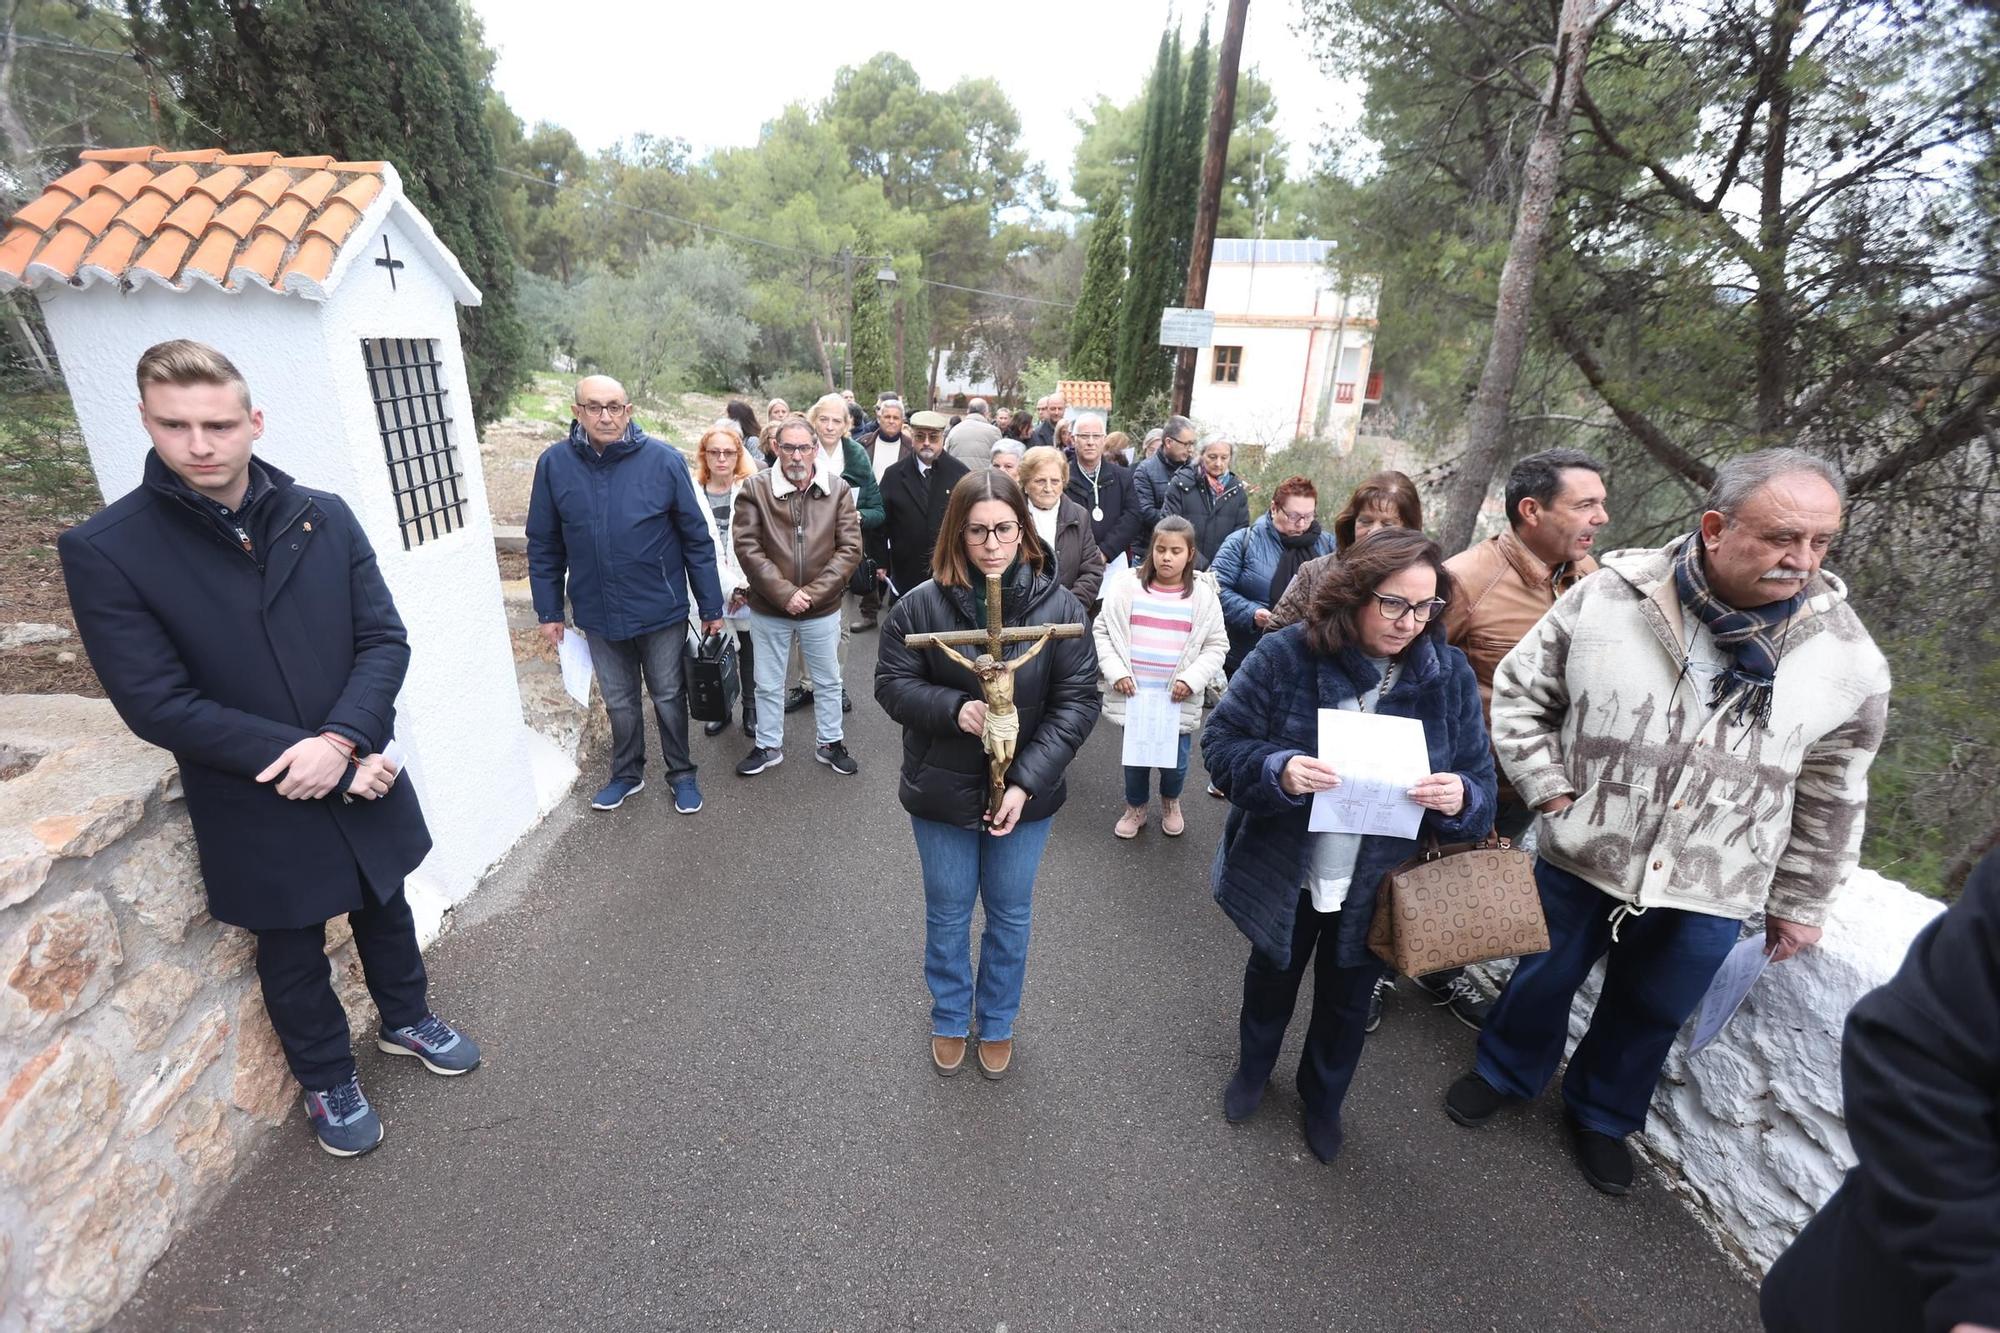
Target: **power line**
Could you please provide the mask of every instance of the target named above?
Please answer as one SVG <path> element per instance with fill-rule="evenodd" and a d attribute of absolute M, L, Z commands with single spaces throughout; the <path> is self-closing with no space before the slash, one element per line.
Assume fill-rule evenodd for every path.
<path fill-rule="evenodd" d="M 788 253 L 827 263 L 837 262 L 840 257 L 771 241 L 656 210 L 611 199 L 598 199 L 603 203 L 632 212 L 686 226 L 698 233 L 708 233 L 783 253 Z M 1020 302 L 1053 306 L 1066 309 L 1073 308 L 1073 303 L 982 289 L 925 278 L 916 278 L 923 285 Z M 543 177 L 500 166 L 498 172 L 547 188 L 561 190 L 583 189 L 582 184 L 550 181 Z"/>

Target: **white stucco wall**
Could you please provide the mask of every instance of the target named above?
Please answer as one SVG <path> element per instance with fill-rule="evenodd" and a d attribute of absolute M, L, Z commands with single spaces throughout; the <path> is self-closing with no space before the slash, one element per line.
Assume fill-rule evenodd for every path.
<path fill-rule="evenodd" d="M 522 720 L 453 298 L 393 212 L 380 225 L 349 243 L 379 255 L 384 227 L 396 256 L 406 261 L 392 290 L 387 269 L 357 262 L 325 304 L 251 288 L 228 294 L 199 283 L 183 294 L 148 285 L 126 293 L 108 284 L 42 291 L 42 301 L 102 491 L 113 498 L 138 485 L 148 442 L 137 417 L 134 367 L 145 348 L 166 338 L 192 337 L 218 346 L 243 371 L 266 421 L 257 454 L 307 485 L 339 493 L 361 520 L 410 635 L 413 661 L 398 703 L 398 734 L 435 840 L 434 850 L 410 881 L 410 896 L 428 938 L 445 908 L 463 897 L 566 787 L 575 770 Z M 440 348 L 465 496 L 464 526 L 405 552 L 360 346 L 364 336 L 436 339 Z"/>
<path fill-rule="evenodd" d="M 1281 450 L 1298 438 L 1318 436 L 1333 440 L 1345 451 L 1353 447 L 1371 360 L 1376 303 L 1373 285 L 1365 282 L 1343 299 L 1336 276 L 1322 263 L 1219 262 L 1212 263 L 1205 306 L 1217 315 L 1212 345 L 1242 347 L 1241 371 L 1235 384 L 1213 382 L 1214 346 L 1198 350 L 1190 413 L 1208 434 Z M 1341 379 L 1333 360 L 1336 343 L 1357 367 L 1353 402 L 1334 402 L 1331 381 Z M 1329 397 L 1324 429 L 1317 430 L 1322 395 Z M 1336 333 L 1344 314 L 1347 324 Z"/>

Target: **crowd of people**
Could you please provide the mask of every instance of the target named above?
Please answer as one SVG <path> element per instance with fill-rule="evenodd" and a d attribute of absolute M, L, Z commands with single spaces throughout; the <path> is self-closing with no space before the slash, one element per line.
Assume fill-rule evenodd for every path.
<path fill-rule="evenodd" d="M 1745 928 L 1760 917 L 1772 960 L 1782 963 L 1816 941 L 1857 856 L 1890 689 L 1884 660 L 1823 562 L 1846 504 L 1842 475 L 1819 456 L 1769 448 L 1725 461 L 1689 530 L 1659 548 L 1599 553 L 1607 469 L 1591 455 L 1551 449 L 1518 461 L 1505 483 L 1505 528 L 1461 553 L 1445 553 L 1425 532 L 1417 487 L 1395 472 L 1375 475 L 1321 524 L 1321 494 L 1305 477 L 1282 480 L 1255 519 L 1228 444 L 1173 416 L 1136 445 L 1054 396 L 1028 417 L 973 400 L 957 421 L 829 393 L 802 412 L 736 403 L 695 441 L 693 463 L 639 426 L 617 381 L 582 380 L 569 435 L 542 454 L 527 519 L 530 583 L 544 635 L 584 637 L 612 726 L 608 778 L 589 802 L 617 810 L 645 785 L 648 699 L 676 811 L 704 807 L 689 740 L 684 655 L 691 636 L 732 636 L 749 747 L 735 773 L 752 778 L 785 761 L 787 714 L 811 708 L 815 759 L 836 776 L 860 770 L 844 734 L 850 635 L 880 634 L 872 697 L 902 732 L 898 796 L 910 820 L 925 901 L 922 970 L 932 998 L 928 1059 L 938 1075 L 1013 1068 L 1036 877 L 1067 774 L 1101 714 L 1121 725 L 1142 690 L 1162 690 L 1177 710 L 1178 758 L 1126 769 L 1116 839 L 1136 838 L 1153 818 L 1161 832 L 1187 830 L 1181 801 L 1197 738 L 1210 794 L 1229 803 L 1210 890 L 1249 945 L 1238 1012 L 1238 1056 L 1220 1096 L 1230 1122 L 1258 1113 L 1309 966 L 1315 979 L 1296 1081 L 1306 1145 L 1323 1162 L 1343 1148 L 1342 1105 L 1379 1020 L 1388 968 L 1366 946 L 1384 878 L 1425 844 L 1532 835 L 1550 948 L 1520 961 L 1496 1003 L 1462 975 L 1423 978 L 1435 1001 L 1479 1031 L 1469 1070 L 1443 1093 L 1443 1112 L 1474 1128 L 1542 1093 L 1563 1057 L 1574 994 L 1604 959 L 1604 986 L 1560 1092 L 1577 1166 L 1594 1187 L 1622 1195 L 1634 1182 L 1627 1137 L 1642 1127 L 1670 1044 Z M 460 1075 L 479 1061 L 477 1044 L 428 1011 L 421 954 L 401 884 L 430 846 L 416 798 L 388 753 L 409 647 L 360 527 L 339 498 L 289 479 L 252 454 L 262 420 L 248 385 L 215 349 L 161 344 L 138 367 L 141 420 L 153 444 L 142 486 L 60 540 L 82 640 L 113 702 L 135 732 L 177 754 L 213 912 L 256 933 L 258 973 L 308 1118 L 329 1152 L 368 1152 L 383 1135 L 360 1085 L 320 952 L 325 921 L 347 914 L 381 1015 L 377 1044 Z M 1313 797 L 1342 783 L 1341 765 L 1318 749 L 1318 718 L 1330 709 L 1422 722 L 1430 772 L 1410 786 L 1418 836 L 1321 832 L 1309 827 Z M 1908 1219 L 1868 1230 L 1870 1203 L 1906 1212 L 1930 1196 L 1874 1178 L 1844 1192 L 1840 1238 L 1857 1227 L 1897 1258 L 1930 1234 Z M 1994 1180 L 1994 1106 L 1951 1084 L 1973 1182 Z M 1960 972 L 1994 968 L 1990 906 L 1935 942 Z M 1871 1049 L 1924 1037 L 1888 1002 L 1866 1014 Z M 935 635 L 1021 640 L 994 653 L 940 650 Z M 1992 1201 L 1953 1214 L 1961 1241 L 1992 1221 Z M 1910 1269 L 1911 1291 L 1936 1291 L 1936 1265 Z M 986 915 L 975 971 L 969 934 L 975 905 Z"/>

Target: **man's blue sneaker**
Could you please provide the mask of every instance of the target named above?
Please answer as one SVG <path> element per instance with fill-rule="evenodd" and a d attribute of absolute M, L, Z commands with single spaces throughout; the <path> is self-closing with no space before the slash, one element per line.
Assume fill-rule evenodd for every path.
<path fill-rule="evenodd" d="M 703 799 L 695 778 L 692 774 L 672 779 L 672 785 L 675 809 L 678 813 L 689 815 L 699 812 L 703 805 Z"/>
<path fill-rule="evenodd" d="M 646 781 L 642 778 L 636 780 L 614 779 L 601 788 L 591 800 L 591 808 L 600 811 L 609 811 L 618 809 L 626 799 L 644 789 Z"/>
<path fill-rule="evenodd" d="M 304 1098 L 305 1110 L 321 1146 L 327 1153 L 339 1157 L 354 1157 L 373 1150 L 383 1139 L 382 1122 L 361 1091 L 357 1078 L 352 1078 L 326 1091 L 306 1091 Z"/>
<path fill-rule="evenodd" d="M 434 1015 L 427 1015 L 418 1025 L 391 1030 L 384 1028 L 378 1032 L 377 1047 L 386 1054 L 417 1057 L 433 1073 L 454 1077 L 469 1071 L 480 1063 L 481 1055 L 478 1047 L 472 1039 L 456 1031 Z"/>

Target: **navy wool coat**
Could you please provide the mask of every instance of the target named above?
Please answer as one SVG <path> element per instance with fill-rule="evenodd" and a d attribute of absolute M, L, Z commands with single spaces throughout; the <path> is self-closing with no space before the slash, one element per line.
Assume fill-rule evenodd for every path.
<path fill-rule="evenodd" d="M 1202 753 L 1211 776 L 1232 804 L 1211 869 L 1211 893 L 1256 948 L 1280 967 L 1289 966 L 1296 911 L 1310 861 L 1309 798 L 1289 796 L 1279 786 L 1279 775 L 1292 756 L 1317 754 L 1317 713 L 1363 694 L 1379 677 L 1367 658 L 1349 647 L 1334 659 L 1312 652 L 1302 623 L 1265 636 L 1244 662 L 1203 731 Z M 1491 830 L 1496 807 L 1496 777 L 1476 679 L 1463 652 L 1442 642 L 1441 621 L 1405 649 L 1402 672 L 1375 711 L 1423 721 L 1432 772 L 1455 772 L 1465 785 L 1465 806 L 1455 818 L 1425 811 L 1420 835 L 1446 843 L 1478 839 Z M 1344 967 L 1372 961 L 1365 942 L 1382 878 L 1418 851 L 1421 839 L 1363 837 L 1352 881 L 1339 916 L 1335 960 Z"/>
<path fill-rule="evenodd" d="M 291 745 L 331 725 L 357 738 L 363 755 L 383 748 L 395 732 L 394 704 L 411 656 L 405 632 L 361 526 L 339 496 L 301 486 L 269 465 L 257 464 L 274 487 L 247 516 L 256 552 L 247 552 L 156 455 L 149 453 L 142 485 L 60 538 L 59 551 L 74 615 L 88 656 L 113 705 L 136 736 L 174 753 L 196 839 L 211 914 L 225 922 L 254 930 L 312 925 L 393 896 L 430 849 L 430 838 L 411 782 L 400 779 L 381 800 L 344 802 L 339 791 L 318 800 L 290 801 L 254 778 Z"/>
<path fill-rule="evenodd" d="M 905 731 L 899 796 L 904 809 L 917 818 L 980 830 L 987 797 L 987 758 L 980 738 L 960 730 L 957 719 L 964 703 L 983 697 L 979 679 L 936 649 L 913 650 L 904 642 L 907 634 L 985 629 L 970 590 L 926 581 L 897 601 L 882 629 L 875 683 L 875 699 Z M 1015 701 L 1021 728 L 1008 779 L 1029 793 L 1020 818 L 1024 823 L 1051 817 L 1066 799 L 1065 771 L 1093 727 L 1101 709 L 1094 644 L 1087 633 L 1079 638 L 1052 640 L 1015 677 Z M 1084 607 L 1056 579 L 1019 563 L 1003 586 L 1003 616 L 1006 627 L 1084 622 Z M 1024 657 L 1029 645 L 1008 645 L 1008 658 Z M 977 644 L 956 647 L 969 660 L 982 651 Z"/>

